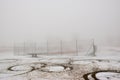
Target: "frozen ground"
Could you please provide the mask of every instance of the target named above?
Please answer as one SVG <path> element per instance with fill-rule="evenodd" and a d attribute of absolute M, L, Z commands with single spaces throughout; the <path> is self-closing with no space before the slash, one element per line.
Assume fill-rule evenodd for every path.
<path fill-rule="evenodd" d="M 42 56 L 44 55 L 37 57 L 39 58 L 33 58 L 29 56 L 22 56 L 20 57 L 12 55 L 13 54 L 12 52 L 6 55 L 6 53 L 2 54 L 0 54 L 1 57 L 0 62 L 0 80 L 120 80 L 120 57 L 118 56 L 114 56 L 108 57 L 104 56 L 96 57 L 89 57 L 83 56 L 85 57 L 73 56 Z M 9 58 L 8 56 L 9 54 Z"/>

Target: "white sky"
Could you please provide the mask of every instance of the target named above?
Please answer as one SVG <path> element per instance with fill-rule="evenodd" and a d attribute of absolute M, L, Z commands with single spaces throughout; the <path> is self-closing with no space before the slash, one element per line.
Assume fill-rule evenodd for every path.
<path fill-rule="evenodd" d="M 12 42 L 27 41 L 33 40 L 34 41 L 45 40 L 49 38 L 54 38 L 58 37 L 63 38 L 77 37 L 84 38 L 93 38 L 98 41 L 101 42 L 105 40 L 111 43 L 111 40 L 113 43 L 120 44 L 120 0 L 0 0 L 0 45 L 4 45 L 14 43 Z"/>

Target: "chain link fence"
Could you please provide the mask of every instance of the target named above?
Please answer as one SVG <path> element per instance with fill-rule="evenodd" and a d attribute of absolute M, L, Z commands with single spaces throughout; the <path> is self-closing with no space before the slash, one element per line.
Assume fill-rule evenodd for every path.
<path fill-rule="evenodd" d="M 60 40 L 54 40 L 50 41 L 52 40 L 48 40 L 40 43 L 35 42 L 31 42 L 15 43 L 14 46 L 14 54 L 17 55 L 31 55 L 35 54 L 40 55 L 72 55 L 79 56 L 88 55 L 95 56 L 95 52 L 96 50 L 94 43 L 94 41 L 92 40 L 74 40 L 70 41 Z"/>

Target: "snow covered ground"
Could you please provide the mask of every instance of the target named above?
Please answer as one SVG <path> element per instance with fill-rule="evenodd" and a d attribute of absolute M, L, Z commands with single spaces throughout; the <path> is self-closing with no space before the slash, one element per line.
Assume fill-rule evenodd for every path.
<path fill-rule="evenodd" d="M 36 58 L 31 57 L 30 55 L 26 56 L 15 56 L 14 57 L 13 52 L 8 52 L 6 53 L 1 53 L 0 56 L 0 80 L 120 80 L 120 56 L 116 55 L 118 56 L 110 55 L 112 56 L 103 56 L 99 54 L 101 53 L 97 53 L 98 56 L 94 57 L 84 56 L 74 56 L 70 55 L 58 56 L 50 56 L 40 55 Z M 120 53 L 115 53 L 118 54 Z"/>

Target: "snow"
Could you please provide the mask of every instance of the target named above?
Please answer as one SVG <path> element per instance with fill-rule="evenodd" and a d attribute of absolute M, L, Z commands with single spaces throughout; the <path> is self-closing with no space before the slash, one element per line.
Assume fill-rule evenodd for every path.
<path fill-rule="evenodd" d="M 62 66 L 48 66 L 44 69 L 46 70 L 54 72 L 59 72 L 64 70 L 64 67 Z"/>
<path fill-rule="evenodd" d="M 111 54 L 108 56 L 104 56 L 99 53 L 96 54 L 98 55 L 93 57 L 91 56 L 83 56 L 61 55 L 54 55 L 50 56 L 44 55 L 40 55 L 36 58 L 34 58 L 30 56 L 17 56 L 13 55 L 13 52 L 7 52 L 5 53 L 0 53 L 0 80 L 83 80 L 87 79 L 83 77 L 84 75 L 87 76 L 88 80 L 94 80 L 94 77 L 91 75 L 93 75 L 95 71 L 96 73 L 97 71 L 96 76 L 99 80 L 119 80 L 120 78 L 120 58 L 119 53 L 114 53 L 119 55 L 116 56 L 112 54 Z M 106 54 L 108 55 L 109 52 L 106 51 L 105 55 Z M 100 71 L 107 71 L 105 72 L 98 72 Z M 88 75 L 86 74 L 91 73 Z M 115 72 L 110 72 L 113 71 Z"/>
<path fill-rule="evenodd" d="M 29 70 L 33 69 L 29 66 L 25 65 L 19 65 L 11 67 L 11 70 L 14 71 L 20 71 Z"/>
<path fill-rule="evenodd" d="M 120 73 L 110 72 L 99 72 L 101 73 L 97 73 L 96 76 L 99 80 L 120 80 Z"/>

